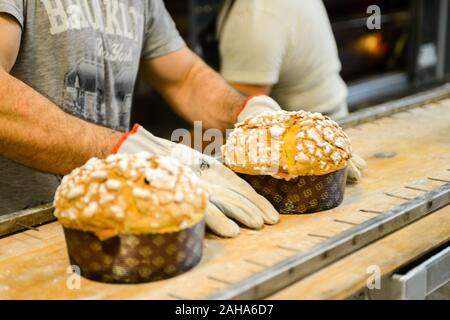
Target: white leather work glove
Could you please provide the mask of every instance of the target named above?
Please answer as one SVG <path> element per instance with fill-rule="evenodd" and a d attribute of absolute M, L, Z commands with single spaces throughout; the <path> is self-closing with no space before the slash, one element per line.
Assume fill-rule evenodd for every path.
<path fill-rule="evenodd" d="M 241 111 L 238 115 L 238 122 L 242 122 L 248 118 L 256 116 L 264 112 L 276 112 L 282 110 L 279 104 L 274 100 L 268 96 L 264 95 L 257 95 L 249 97 L 249 98 Z M 347 183 L 359 183 L 362 178 L 362 172 L 366 169 L 367 165 L 365 161 L 361 157 L 354 153 L 353 154 L 348 166 Z"/>
<path fill-rule="evenodd" d="M 242 122 L 248 118 L 256 116 L 264 112 L 276 112 L 282 110 L 279 104 L 274 100 L 270 97 L 265 95 L 256 95 L 248 98 L 242 109 L 238 115 L 237 120 L 238 122 Z"/>
<path fill-rule="evenodd" d="M 362 172 L 367 168 L 367 164 L 365 160 L 361 157 L 355 153 L 353 153 L 348 165 L 347 182 L 350 183 L 358 183 L 361 181 L 362 177 Z"/>
<path fill-rule="evenodd" d="M 210 199 L 205 218 L 207 226 L 216 234 L 223 237 L 236 237 L 239 233 L 239 226 L 231 218 L 252 229 L 260 229 L 265 224 L 276 224 L 279 220 L 279 214 L 273 207 L 268 200 L 256 193 L 251 186 L 219 161 L 203 154 L 187 146 L 157 137 L 152 134 L 139 125 L 135 125 L 132 131 L 126 134 L 114 151 L 118 153 L 136 153 L 146 151 L 154 155 L 171 156 L 192 169 L 199 177 L 202 185 L 210 194 Z"/>

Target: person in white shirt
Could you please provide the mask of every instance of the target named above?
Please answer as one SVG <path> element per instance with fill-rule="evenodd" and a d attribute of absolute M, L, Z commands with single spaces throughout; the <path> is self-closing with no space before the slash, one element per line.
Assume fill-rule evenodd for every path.
<path fill-rule="evenodd" d="M 346 116 L 348 112 L 346 101 L 347 95 L 347 87 L 339 74 L 341 67 L 336 44 L 325 8 L 321 0 L 223 0 L 217 23 L 217 33 L 221 63 L 221 74 L 230 84 L 240 91 L 249 95 L 262 93 L 270 95 L 287 111 L 304 110 L 324 113 L 335 119 Z"/>

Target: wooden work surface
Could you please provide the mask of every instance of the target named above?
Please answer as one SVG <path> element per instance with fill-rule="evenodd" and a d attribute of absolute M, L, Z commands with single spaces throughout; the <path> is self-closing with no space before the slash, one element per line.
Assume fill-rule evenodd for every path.
<path fill-rule="evenodd" d="M 332 264 L 267 298 L 281 300 L 303 299 L 343 299 L 355 294 L 366 286 L 367 280 L 373 274 L 368 272 L 372 266 L 378 266 L 381 275 L 389 275 L 396 270 L 418 258 L 429 251 L 442 245 L 450 240 L 450 206 L 447 206 L 407 226 Z"/>
<path fill-rule="evenodd" d="M 0 239 L 0 299 L 72 299 L 186 299 L 205 298 L 232 283 L 237 282 L 296 254 L 310 250 L 318 244 L 354 226 L 367 221 L 408 200 L 450 181 L 450 99 L 418 108 L 348 129 L 355 151 L 368 161 L 369 167 L 361 184 L 347 187 L 343 205 L 336 209 L 312 215 L 283 216 L 279 225 L 267 227 L 260 231 L 242 230 L 242 235 L 235 239 L 225 240 L 209 235 L 206 240 L 204 256 L 199 266 L 180 276 L 169 280 L 139 285 L 108 285 L 81 279 L 81 289 L 71 291 L 66 287 L 68 259 L 61 227 L 56 222 L 40 227 L 39 232 L 31 230 Z M 381 157 L 390 154 L 390 158 Z"/>

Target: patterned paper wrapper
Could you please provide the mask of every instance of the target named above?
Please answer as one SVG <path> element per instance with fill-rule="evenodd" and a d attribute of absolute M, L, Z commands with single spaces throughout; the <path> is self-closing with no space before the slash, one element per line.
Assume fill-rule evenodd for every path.
<path fill-rule="evenodd" d="M 64 228 L 64 232 L 71 265 L 79 266 L 82 277 L 96 281 L 110 283 L 140 283 L 160 280 L 176 276 L 192 268 L 198 264 L 202 256 L 205 222 L 203 220 L 190 228 L 171 233 L 136 235 L 121 235 L 102 241 L 92 233 L 74 229 Z"/>
<path fill-rule="evenodd" d="M 291 180 L 277 179 L 271 176 L 265 175 L 251 175 L 239 174 L 245 180 L 260 194 L 270 201 L 277 211 L 282 214 L 297 214 L 312 213 L 331 209 L 340 205 L 343 200 L 346 182 L 347 168 L 321 176 L 301 176 Z"/>

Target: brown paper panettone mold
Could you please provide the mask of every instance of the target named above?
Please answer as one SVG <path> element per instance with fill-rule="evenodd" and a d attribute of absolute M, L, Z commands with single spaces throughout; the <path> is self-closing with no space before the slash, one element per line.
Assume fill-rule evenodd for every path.
<path fill-rule="evenodd" d="M 82 276 L 90 280 L 108 283 L 141 283 L 160 280 L 176 276 L 190 270 L 198 264 L 202 256 L 204 231 L 204 219 L 188 229 L 163 234 L 119 235 L 102 241 L 93 233 L 74 229 L 64 228 L 64 231 L 70 263 L 79 267 Z"/>
<path fill-rule="evenodd" d="M 203 219 L 209 195 L 198 185 L 198 179 L 192 171 L 173 158 L 153 156 L 145 153 L 126 155 L 112 155 L 105 159 L 92 159 L 83 166 L 75 170 L 64 178 L 55 195 L 55 214 L 59 221 L 63 225 L 70 262 L 80 268 L 81 275 L 92 280 L 114 283 L 135 283 L 153 281 L 177 275 L 195 266 L 201 258 L 205 224 Z"/>
<path fill-rule="evenodd" d="M 321 176 L 302 176 L 290 180 L 278 179 L 268 175 L 251 175 L 239 174 L 245 180 L 260 194 L 270 201 L 276 210 L 281 214 L 299 214 L 312 213 L 331 209 L 338 206 L 342 203 L 344 195 L 346 181 L 347 170 L 346 168 Z"/>

